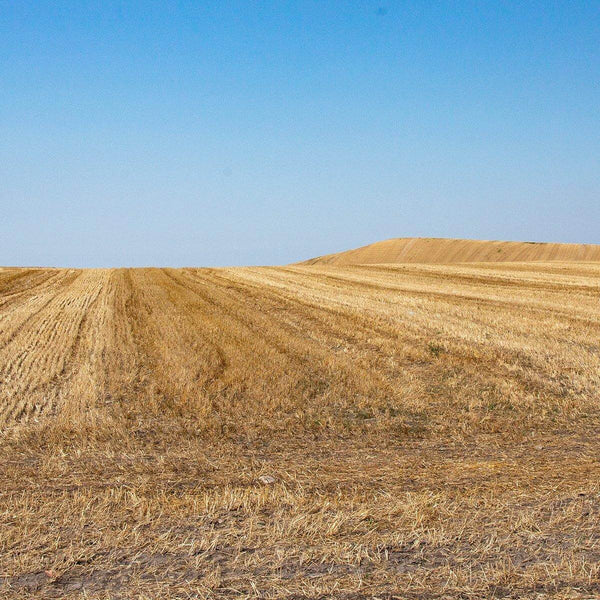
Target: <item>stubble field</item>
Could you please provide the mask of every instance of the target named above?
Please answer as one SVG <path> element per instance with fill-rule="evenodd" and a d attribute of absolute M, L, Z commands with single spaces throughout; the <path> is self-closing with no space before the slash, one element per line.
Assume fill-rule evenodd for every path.
<path fill-rule="evenodd" d="M 600 596 L 600 263 L 479 263 L 456 265 L 299 266 L 270 268 L 82 270 L 0 269 L 0 597 L 5 598 L 518 598 L 587 598 Z"/>

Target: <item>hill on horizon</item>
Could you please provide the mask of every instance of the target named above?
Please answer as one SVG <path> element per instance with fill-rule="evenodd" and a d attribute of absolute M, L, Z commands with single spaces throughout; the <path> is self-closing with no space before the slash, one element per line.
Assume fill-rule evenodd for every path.
<path fill-rule="evenodd" d="M 539 242 L 493 241 L 443 238 L 393 238 L 349 250 L 317 257 L 297 263 L 303 265 L 344 265 L 394 263 L 433 263 L 437 264 L 471 262 L 535 262 L 558 261 L 600 261 L 600 244 L 587 244 Z"/>

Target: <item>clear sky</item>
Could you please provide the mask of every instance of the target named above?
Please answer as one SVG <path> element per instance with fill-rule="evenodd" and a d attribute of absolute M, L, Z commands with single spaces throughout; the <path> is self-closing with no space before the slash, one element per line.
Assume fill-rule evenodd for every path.
<path fill-rule="evenodd" d="M 600 243 L 600 2 L 558 2 L 324 1 L 64 2 L 0 0 L 0 265 L 98 266 L 280 264 L 362 245 L 390 237 L 426 236 Z"/>

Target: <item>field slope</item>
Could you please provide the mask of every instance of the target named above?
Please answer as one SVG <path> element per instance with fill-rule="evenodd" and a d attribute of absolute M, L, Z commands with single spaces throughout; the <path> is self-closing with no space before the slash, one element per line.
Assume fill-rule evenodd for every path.
<path fill-rule="evenodd" d="M 0 598 L 294 598 L 588 598 L 600 596 L 600 263 L 556 263 L 443 265 L 301 266 L 274 268 L 69 270 L 53 269 L 0 269 Z"/>
<path fill-rule="evenodd" d="M 340 265 L 400 263 L 426 263 L 441 264 L 473 262 L 507 262 L 588 261 L 600 261 L 600 245 L 588 244 L 574 244 L 526 242 L 489 241 L 439 238 L 394 238 L 343 252 L 318 257 L 299 263 L 308 265 L 319 264 Z"/>

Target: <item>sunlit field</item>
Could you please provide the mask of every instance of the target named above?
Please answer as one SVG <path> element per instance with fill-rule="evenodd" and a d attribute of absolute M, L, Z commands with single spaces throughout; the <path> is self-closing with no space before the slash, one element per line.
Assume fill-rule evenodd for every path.
<path fill-rule="evenodd" d="M 600 592 L 600 262 L 431 265 L 303 266 L 265 268 L 76 270 L 0 269 L 0 598 L 492 598 L 592 598 Z"/>

